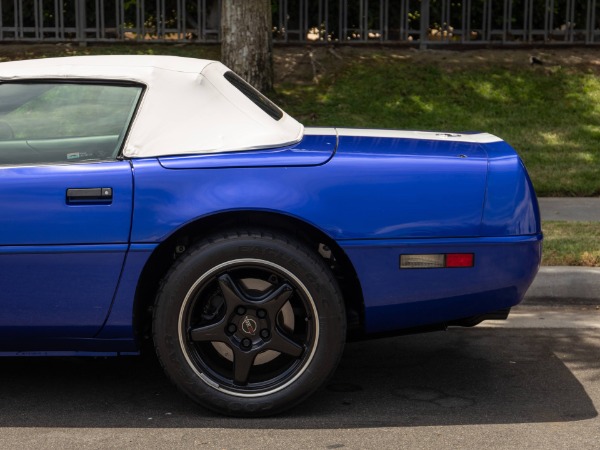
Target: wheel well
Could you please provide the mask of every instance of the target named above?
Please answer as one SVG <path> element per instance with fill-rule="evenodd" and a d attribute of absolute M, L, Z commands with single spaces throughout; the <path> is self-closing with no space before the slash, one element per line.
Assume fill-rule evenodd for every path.
<path fill-rule="evenodd" d="M 303 221 L 287 216 L 275 213 L 252 211 L 240 211 L 216 214 L 187 224 L 159 245 L 150 257 L 143 270 L 137 286 L 133 315 L 136 334 L 140 343 L 151 337 L 152 310 L 156 294 L 161 281 L 175 260 L 180 255 L 195 242 L 210 235 L 226 229 L 243 228 L 259 228 L 282 232 L 296 238 L 319 254 L 331 268 L 338 282 L 342 292 L 346 309 L 348 334 L 362 333 L 364 321 L 364 305 L 361 286 L 353 266 L 346 254 L 336 242 L 319 230 Z"/>

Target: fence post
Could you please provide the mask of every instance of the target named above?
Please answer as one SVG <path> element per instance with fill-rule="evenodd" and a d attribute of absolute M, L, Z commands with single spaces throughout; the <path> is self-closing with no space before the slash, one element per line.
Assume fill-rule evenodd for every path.
<path fill-rule="evenodd" d="M 422 0 L 421 3 L 420 31 L 419 45 L 419 49 L 423 50 L 427 49 L 428 29 L 429 25 L 430 9 L 430 0 Z"/>
<path fill-rule="evenodd" d="M 77 0 L 76 7 L 76 38 L 80 46 L 87 46 L 86 37 L 86 31 L 85 33 L 86 25 L 86 0 Z"/>

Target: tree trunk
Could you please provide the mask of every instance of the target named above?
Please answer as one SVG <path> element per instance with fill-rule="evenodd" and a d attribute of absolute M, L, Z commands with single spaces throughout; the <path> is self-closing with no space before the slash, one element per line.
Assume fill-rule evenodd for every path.
<path fill-rule="evenodd" d="M 272 33 L 271 0 L 222 0 L 221 33 L 221 59 L 223 63 L 259 90 L 263 92 L 271 91 L 273 86 Z"/>

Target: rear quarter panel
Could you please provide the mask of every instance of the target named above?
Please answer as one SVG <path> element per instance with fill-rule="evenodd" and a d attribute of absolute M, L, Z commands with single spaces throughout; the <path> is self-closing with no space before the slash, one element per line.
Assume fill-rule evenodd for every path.
<path fill-rule="evenodd" d="M 331 160 L 315 165 L 290 164 L 289 160 L 275 164 L 282 154 L 258 152 L 254 159 L 249 158 L 249 152 L 228 155 L 226 161 L 221 154 L 198 157 L 149 159 L 133 160 L 136 186 L 132 242 L 159 242 L 188 222 L 216 213 L 235 210 L 263 210 L 293 216 L 313 225 L 334 239 L 389 239 L 393 238 L 479 236 L 487 173 L 487 157 L 477 145 L 450 146 L 443 142 L 378 139 L 363 140 L 359 145 L 350 137 L 341 137 L 337 153 Z"/>
<path fill-rule="evenodd" d="M 489 159 L 486 146 L 475 143 L 340 136 L 333 158 L 320 152 L 335 145 L 336 136 L 308 136 L 298 146 L 310 157 L 299 157 L 295 149 L 236 153 L 225 155 L 134 159 L 135 201 L 131 245 L 158 244 L 187 223 L 226 211 L 267 211 L 296 218 L 318 229 L 336 241 L 350 259 L 358 275 L 364 301 L 365 332 L 370 333 L 391 331 L 454 320 L 512 306 L 520 301 L 538 269 L 541 252 L 541 237 L 535 195 L 519 158 L 510 147 L 499 144 L 489 152 L 496 153 Z M 399 270 L 399 256 L 403 253 L 439 253 L 468 252 L 475 254 L 476 267 L 465 269 Z M 488 167 L 492 168 L 492 182 L 488 183 Z"/>

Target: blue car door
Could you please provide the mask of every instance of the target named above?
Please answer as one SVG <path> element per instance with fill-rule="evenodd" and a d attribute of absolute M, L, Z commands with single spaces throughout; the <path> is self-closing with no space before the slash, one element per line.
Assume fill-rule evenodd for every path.
<path fill-rule="evenodd" d="M 49 83 L 19 83 L 0 83 L 0 350 L 10 350 L 16 337 L 20 343 L 45 338 L 55 339 L 92 338 L 98 333 L 108 315 L 128 249 L 133 199 L 133 177 L 130 163 L 119 159 L 118 154 L 142 89 L 138 86 Z"/>
<path fill-rule="evenodd" d="M 0 168 L 1 197 L 0 202 L 0 336 L 14 336 L 18 331 L 28 336 L 61 337 L 91 337 L 98 331 L 105 319 L 113 297 L 128 246 L 132 201 L 132 177 L 129 162 L 114 162 L 61 166 Z"/>

